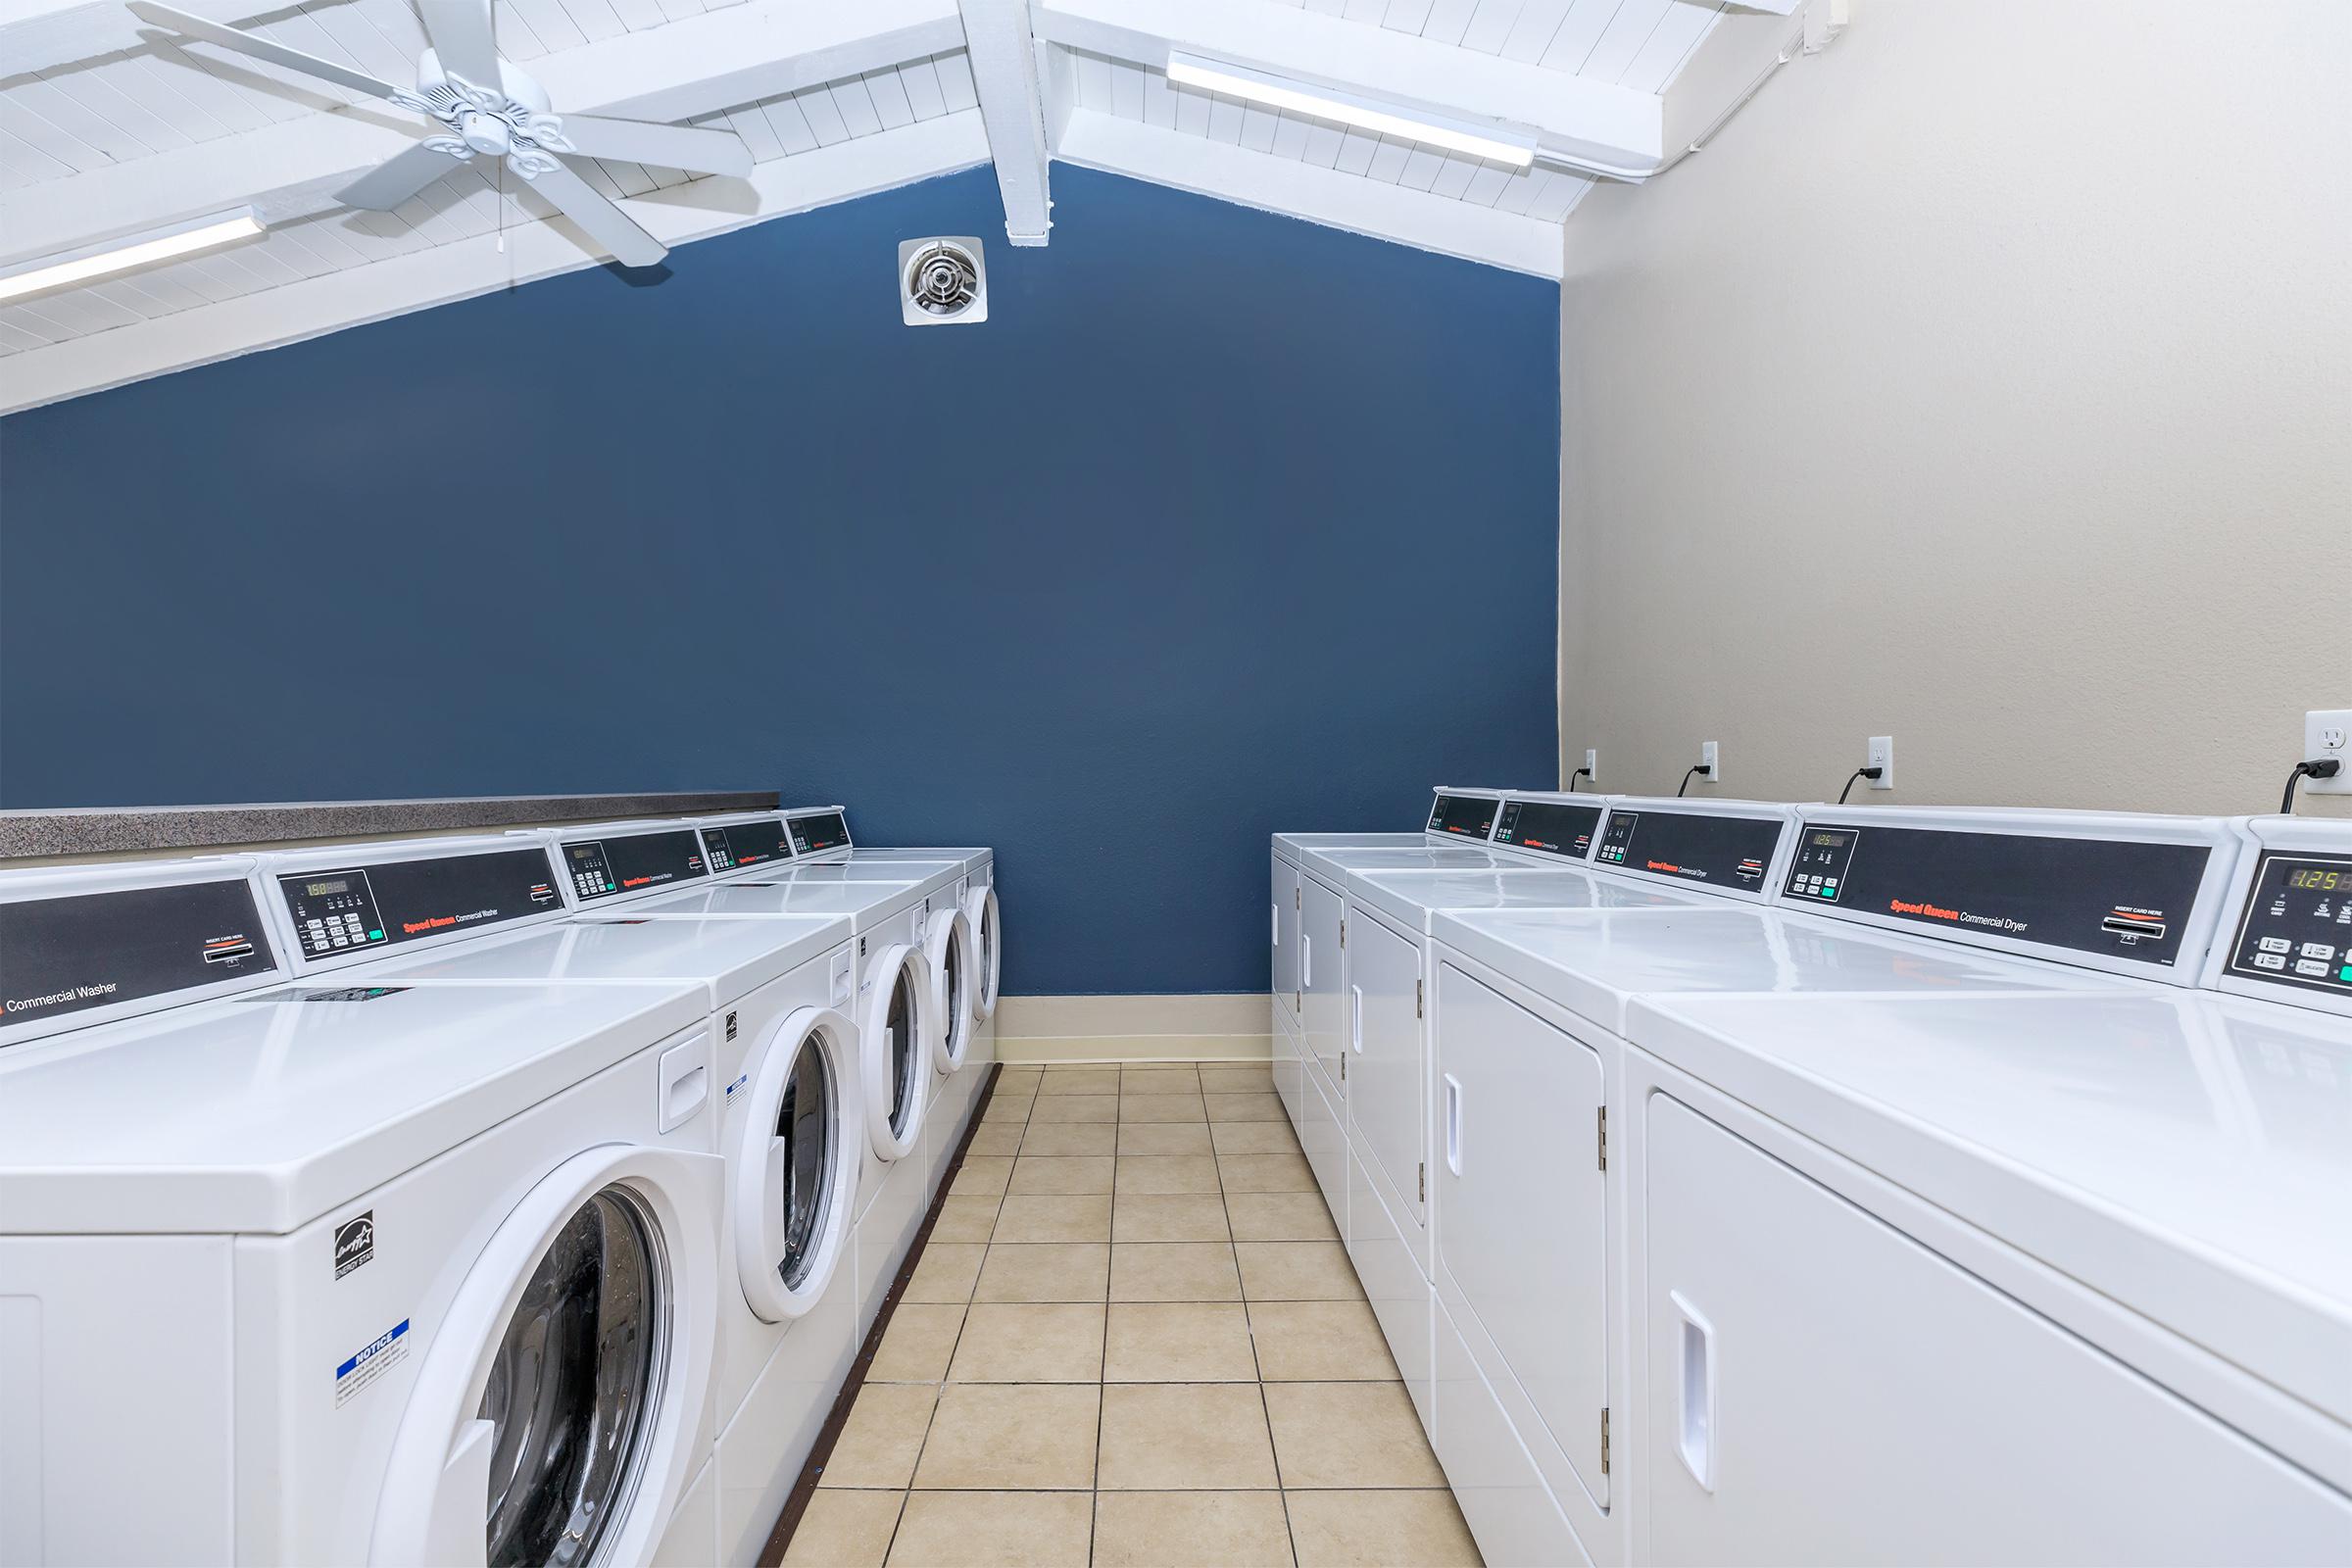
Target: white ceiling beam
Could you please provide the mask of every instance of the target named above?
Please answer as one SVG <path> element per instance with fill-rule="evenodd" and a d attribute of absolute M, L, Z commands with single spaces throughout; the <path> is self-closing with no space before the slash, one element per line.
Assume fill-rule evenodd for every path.
<path fill-rule="evenodd" d="M 0 0 L 0 73 L 11 75 L 23 74 L 140 47 L 147 24 L 136 18 L 119 0 Z M 235 24 L 289 8 L 285 0 L 172 0 L 176 7 L 215 22 Z"/>
<path fill-rule="evenodd" d="M 501 252 L 496 234 L 483 234 L 9 356 L 0 383 L 0 415 L 201 364 L 295 341 L 595 265 L 600 261 L 559 220 L 508 227 Z M 980 115 L 967 110 L 756 166 L 748 181 L 702 179 L 627 204 L 632 217 L 672 248 L 767 220 L 974 167 L 990 156 Z M 748 184 L 757 206 L 746 212 L 741 195 Z"/>
<path fill-rule="evenodd" d="M 752 0 L 743 4 L 540 57 L 528 66 L 561 110 L 673 121 L 962 46 L 962 30 L 953 0 L 863 0 L 852 8 L 827 0 Z M 265 222 L 283 222 L 333 207 L 335 190 L 416 140 L 422 122 L 388 107 L 371 105 L 305 117 L 11 191 L 5 199 L 4 229 L 10 255 L 39 257 L 108 234 L 250 202 Z"/>
<path fill-rule="evenodd" d="M 1010 243 L 1016 246 L 1044 246 L 1051 226 L 1050 162 L 1028 0 L 959 0 L 965 39 L 981 114 L 986 124 Z"/>
<path fill-rule="evenodd" d="M 1801 51 L 1809 0 L 1795 0 L 1789 15 L 1726 9 L 1685 64 L 1664 94 L 1664 131 L 1670 158 L 1678 158 L 1711 136 L 1784 63 Z"/>
<path fill-rule="evenodd" d="M 1059 159 L 1378 238 L 1556 280 L 1562 274 L 1562 227 L 1556 222 L 1494 210 L 1262 153 L 1080 107 L 1071 111 L 1056 149 Z"/>
<path fill-rule="evenodd" d="M 1496 122 L 1535 133 L 1545 157 L 1636 179 L 1656 169 L 1665 152 L 1659 97 L 1323 14 L 1248 0 L 1037 0 L 1032 9 L 1037 35 L 1058 44 L 1162 69 L 1172 48 L 1464 122 Z"/>

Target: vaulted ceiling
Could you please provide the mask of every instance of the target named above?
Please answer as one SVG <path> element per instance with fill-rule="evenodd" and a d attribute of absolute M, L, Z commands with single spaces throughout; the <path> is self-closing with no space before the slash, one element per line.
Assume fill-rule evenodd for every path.
<path fill-rule="evenodd" d="M 1564 220 L 1597 178 L 1646 179 L 1718 125 L 1773 69 L 1842 20 L 1840 0 L 494 0 L 498 48 L 545 85 L 557 108 L 733 130 L 755 159 L 746 179 L 582 159 L 582 174 L 668 245 L 993 161 L 1013 244 L 1049 243 L 1053 162 L 1073 162 L 1539 275 L 1560 275 Z M 0 0 L 0 267 L 203 215 L 249 206 L 267 231 L 243 244 L 0 305 L 0 413 L 597 263 L 597 245 L 493 160 L 463 164 L 393 213 L 354 212 L 333 193 L 416 139 L 421 122 L 376 99 L 145 24 L 117 0 Z M 182 9 L 405 86 L 427 40 L 412 0 L 180 0 Z M 1537 162 L 1523 169 L 1170 81 L 1171 50 L 1418 115 L 1533 136 Z"/>

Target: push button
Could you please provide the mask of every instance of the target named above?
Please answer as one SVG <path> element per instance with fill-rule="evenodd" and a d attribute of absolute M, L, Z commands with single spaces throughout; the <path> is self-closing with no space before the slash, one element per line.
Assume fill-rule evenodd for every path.
<path fill-rule="evenodd" d="M 2262 937 L 2259 942 L 2260 951 L 2267 953 L 2285 954 L 2290 952 L 2293 945 L 2289 939 L 2278 937 Z"/>
<path fill-rule="evenodd" d="M 2270 953 L 2255 955 L 2253 961 L 2256 966 L 2265 969 L 2282 971 L 2286 965 L 2285 956 Z"/>
<path fill-rule="evenodd" d="M 2295 965 L 2295 969 L 2298 974 L 2319 977 L 2324 977 L 2328 973 L 2329 966 L 2327 962 L 2310 959 L 2301 959 Z"/>
<path fill-rule="evenodd" d="M 2306 958 L 2321 960 L 2323 963 L 2332 958 L 2335 951 L 2332 945 L 2307 942 L 2301 946 L 2301 956 Z"/>

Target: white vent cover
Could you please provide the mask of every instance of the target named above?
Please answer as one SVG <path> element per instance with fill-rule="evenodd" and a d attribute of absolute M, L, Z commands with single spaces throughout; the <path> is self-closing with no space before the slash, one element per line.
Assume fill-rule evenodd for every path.
<path fill-rule="evenodd" d="M 903 241 L 899 249 L 899 274 L 904 321 L 909 325 L 976 323 L 988 318 L 985 270 L 981 239 L 970 236 L 951 236 Z"/>

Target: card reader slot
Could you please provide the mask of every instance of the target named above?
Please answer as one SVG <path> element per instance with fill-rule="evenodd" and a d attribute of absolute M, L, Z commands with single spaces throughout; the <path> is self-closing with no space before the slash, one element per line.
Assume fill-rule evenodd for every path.
<path fill-rule="evenodd" d="M 2164 935 L 2167 927 L 2160 921 L 2121 915 L 2111 915 L 2101 920 L 2102 928 L 2111 933 L 2160 940 Z"/>
<path fill-rule="evenodd" d="M 248 942 L 241 942 L 209 946 L 203 950 L 203 960 L 210 963 L 232 962 L 252 956 L 256 950 L 254 945 Z"/>

